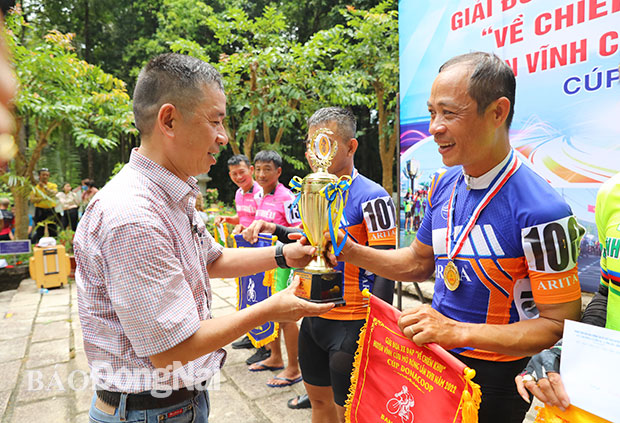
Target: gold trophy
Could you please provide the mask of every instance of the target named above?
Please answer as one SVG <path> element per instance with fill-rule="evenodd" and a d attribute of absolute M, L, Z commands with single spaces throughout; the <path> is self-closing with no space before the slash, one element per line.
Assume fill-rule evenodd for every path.
<path fill-rule="evenodd" d="M 343 193 L 348 187 L 351 177 L 344 177 L 340 179 L 327 171 L 338 148 L 337 141 L 329 138 L 334 133 L 328 129 L 320 129 L 315 131 L 308 143 L 307 150 L 312 167 L 315 172 L 308 175 L 301 181 L 297 176 L 291 184 L 296 183 L 300 193 L 299 204 L 299 210 L 305 234 L 310 244 L 317 249 L 314 259 L 303 269 L 295 270 L 294 274 L 300 276 L 300 284 L 296 292 L 297 296 L 312 302 L 321 303 L 332 302 L 338 305 L 345 305 L 344 296 L 343 273 L 335 270 L 327 265 L 323 256 L 326 246 L 324 233 L 330 229 L 337 234 L 343 208 L 346 202 L 346 197 Z M 336 193 L 340 181 L 345 181 L 345 188 Z M 331 191 L 331 202 L 328 198 Z M 332 240 L 334 246 L 337 240 Z"/>

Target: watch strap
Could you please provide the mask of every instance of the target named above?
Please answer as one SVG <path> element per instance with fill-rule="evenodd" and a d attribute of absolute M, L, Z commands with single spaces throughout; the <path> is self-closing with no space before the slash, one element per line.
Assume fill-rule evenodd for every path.
<path fill-rule="evenodd" d="M 283 249 L 284 245 L 281 241 L 277 241 L 275 247 L 276 247 L 275 252 L 275 259 L 276 263 L 279 268 L 289 269 L 290 267 L 287 263 L 285 258 L 283 254 Z"/>

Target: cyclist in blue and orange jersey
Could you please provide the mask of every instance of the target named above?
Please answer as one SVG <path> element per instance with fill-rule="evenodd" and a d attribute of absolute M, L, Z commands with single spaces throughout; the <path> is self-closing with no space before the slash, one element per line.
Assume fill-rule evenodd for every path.
<path fill-rule="evenodd" d="M 350 263 L 338 262 L 334 268 L 343 272 L 345 306 L 336 308 L 317 319 L 303 319 L 299 336 L 299 359 L 302 375 L 312 408 L 312 422 L 344 422 L 344 404 L 348 394 L 354 356 L 360 331 L 365 321 L 369 299 L 362 295 L 362 290 L 369 289 L 373 294 L 391 304 L 393 299 L 394 285 L 393 281 L 375 275 L 364 268 Z M 353 242 L 379 249 L 393 249 L 395 244 L 396 223 L 394 203 L 384 188 L 359 173 L 354 164 L 354 156 L 358 146 L 356 135 L 356 118 L 350 111 L 335 107 L 328 107 L 316 111 L 308 121 L 308 137 L 324 128 L 328 130 L 330 139 L 337 141 L 338 150 L 327 171 L 337 176 L 349 175 L 352 179 L 341 225 L 346 228 Z M 286 241 L 288 233 L 293 231 L 278 225 L 268 224 L 257 220 L 243 233 L 249 241 L 253 241 L 260 231 L 276 233 L 281 241 Z M 289 408 L 299 408 L 305 402 L 302 396 L 289 401 Z"/>
<path fill-rule="evenodd" d="M 424 305 L 404 311 L 398 324 L 405 335 L 419 345 L 435 342 L 451 352 L 469 367 L 476 370 L 476 382 L 481 385 L 483 395 L 478 421 L 521 423 L 530 405 L 519 396 L 514 383 L 515 376 L 520 373 L 530 356 L 554 344 L 561 336 L 565 319 L 579 319 L 581 296 L 576 264 L 583 230 L 567 204 L 549 184 L 528 167 L 523 165 L 510 145 L 509 129 L 514 111 L 516 83 L 513 71 L 505 62 L 494 54 L 474 52 L 452 58 L 440 68 L 427 103 L 430 116 L 429 130 L 448 169 L 440 171 L 433 177 L 421 226 L 413 243 L 408 247 L 392 251 L 382 251 L 347 242 L 338 259 L 360 266 L 380 275 L 402 281 L 425 281 L 435 273 L 435 288 L 432 305 Z M 331 254 L 327 258 L 333 262 L 337 259 Z"/>

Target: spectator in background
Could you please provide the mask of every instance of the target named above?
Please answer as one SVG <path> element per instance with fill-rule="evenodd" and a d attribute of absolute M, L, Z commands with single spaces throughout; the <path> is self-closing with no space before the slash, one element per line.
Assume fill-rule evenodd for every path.
<path fill-rule="evenodd" d="M 254 166 L 252 166 L 247 156 L 240 154 L 232 157 L 228 160 L 229 175 L 231 179 L 238 187 L 235 196 L 235 203 L 237 214 L 234 216 L 217 216 L 214 222 L 215 226 L 225 222 L 236 226 L 233 231 L 233 235 L 239 233 L 250 225 L 254 220 L 256 209 L 256 199 L 262 195 L 262 188 L 253 178 Z"/>
<path fill-rule="evenodd" d="M 8 209 L 10 205 L 10 200 L 7 198 L 1 198 L 0 201 L 0 241 L 14 240 L 14 237 L 12 231 L 14 224 L 14 216 L 12 212 Z"/>
<path fill-rule="evenodd" d="M 256 199 L 262 197 L 262 188 L 253 178 L 254 167 L 247 156 L 240 154 L 231 157 L 227 163 L 229 170 L 229 176 L 233 183 L 239 187 L 235 194 L 235 205 L 237 214 L 234 216 L 217 216 L 213 222 L 217 226 L 223 223 L 227 223 L 235 225 L 232 234 L 234 235 L 239 233 L 250 225 L 254 220 L 256 209 Z M 242 339 L 232 343 L 232 349 L 254 348 L 251 342 L 246 334 Z M 261 347 L 249 364 L 262 360 L 268 357 L 271 353 L 265 347 Z"/>
<path fill-rule="evenodd" d="M 99 191 L 95 186 L 92 179 L 87 178 L 82 180 L 82 205 L 85 209 L 88 205 L 93 196 Z"/>
<path fill-rule="evenodd" d="M 67 181 L 63 186 L 63 191 L 58 192 L 56 195 L 62 208 L 63 214 L 62 212 L 61 219 L 62 229 L 68 228 L 74 231 L 76 230 L 78 219 L 78 209 L 81 203 L 81 199 L 78 192 L 71 189 L 71 184 Z"/>
<path fill-rule="evenodd" d="M 29 198 L 35 207 L 33 236 L 32 237 L 32 244 L 36 245 L 40 239 L 44 236 L 46 225 L 51 238 L 57 236 L 57 224 L 61 222 L 55 211 L 56 204 L 57 184 L 49 182 L 50 174 L 48 168 L 43 168 L 38 171 L 39 179 L 38 183 L 34 186 Z"/>
<path fill-rule="evenodd" d="M 279 178 L 282 172 L 282 158 L 277 152 L 270 150 L 263 150 L 255 155 L 255 177 L 263 192 L 262 196 L 258 197 L 256 201 L 257 208 L 255 218 L 289 227 L 301 225 L 301 220 L 292 205 L 295 197 L 289 189 L 279 182 Z M 288 363 L 285 369 L 275 377 L 266 384 L 271 387 L 282 387 L 291 385 L 302 380 L 298 359 L 298 339 L 299 331 L 295 322 L 280 322 L 280 326 L 284 335 L 288 356 Z M 255 372 L 259 371 L 280 369 L 284 366 L 279 337 L 268 345 L 271 350 L 271 356 L 250 365 L 249 370 Z M 278 292 L 286 288 L 291 269 L 277 268 L 276 273 L 275 291 Z"/>

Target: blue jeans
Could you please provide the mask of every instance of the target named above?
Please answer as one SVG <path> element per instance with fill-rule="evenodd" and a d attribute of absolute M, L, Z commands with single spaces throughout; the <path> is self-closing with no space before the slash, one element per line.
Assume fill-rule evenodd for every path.
<path fill-rule="evenodd" d="M 208 392 L 205 390 L 192 399 L 184 401 L 172 406 L 162 408 L 143 410 L 126 410 L 125 407 L 127 395 L 122 393 L 119 406 L 114 410 L 114 414 L 109 414 L 98 409 L 95 405 L 97 398 L 96 393 L 94 394 L 89 413 L 89 421 L 92 423 L 161 423 L 165 422 L 172 423 L 208 423 L 208 418 L 210 407 Z"/>

